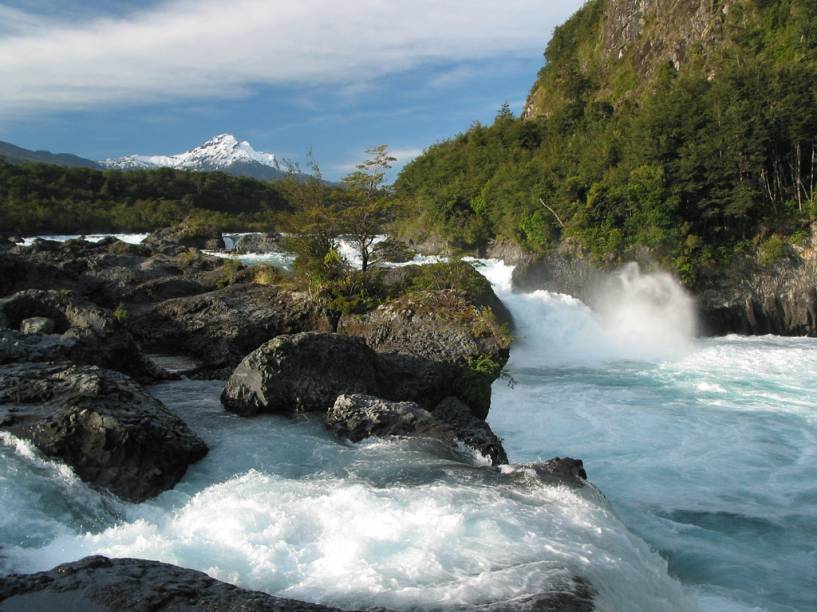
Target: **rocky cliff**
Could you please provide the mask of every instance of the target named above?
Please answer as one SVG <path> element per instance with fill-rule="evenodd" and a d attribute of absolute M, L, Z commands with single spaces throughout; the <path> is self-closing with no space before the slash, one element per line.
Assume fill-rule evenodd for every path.
<path fill-rule="evenodd" d="M 661 67 L 671 65 L 677 72 L 690 63 L 709 65 L 712 53 L 719 54 L 731 35 L 731 28 L 754 15 L 752 3 L 739 0 L 591 0 L 569 22 L 558 28 L 546 56 L 548 63 L 542 70 L 529 96 L 525 111 L 526 118 L 548 116 L 570 101 L 570 93 L 564 90 L 564 69 L 576 71 L 581 77 L 586 88 L 596 90 L 598 98 L 618 104 L 641 91 Z"/>

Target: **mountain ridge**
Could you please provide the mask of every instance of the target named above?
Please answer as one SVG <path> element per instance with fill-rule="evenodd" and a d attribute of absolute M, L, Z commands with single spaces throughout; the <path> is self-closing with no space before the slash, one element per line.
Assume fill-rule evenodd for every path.
<path fill-rule="evenodd" d="M 239 141 L 233 134 L 223 133 L 209 139 L 202 144 L 182 153 L 167 155 L 143 155 L 133 154 L 99 161 L 100 166 L 108 169 L 131 170 L 141 170 L 161 168 L 168 168 L 198 172 L 218 171 L 235 176 L 244 176 L 264 180 L 280 178 L 286 174 L 281 168 L 277 158 L 274 154 L 256 151 L 247 141 Z"/>
<path fill-rule="evenodd" d="M 54 153 L 44 150 L 30 150 L 4 141 L 0 141 L 0 158 L 4 158 L 11 163 L 41 163 L 61 166 L 100 169 L 101 166 L 94 161 L 71 154 L 67 153 Z"/>

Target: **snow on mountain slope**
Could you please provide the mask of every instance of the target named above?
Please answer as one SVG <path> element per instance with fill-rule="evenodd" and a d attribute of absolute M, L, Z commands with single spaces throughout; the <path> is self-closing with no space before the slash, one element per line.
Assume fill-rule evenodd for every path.
<path fill-rule="evenodd" d="M 164 167 L 182 170 L 201 171 L 223 171 L 233 174 L 253 176 L 260 178 L 269 178 L 282 174 L 275 154 L 255 151 L 247 141 L 238 141 L 232 134 L 221 134 L 186 152 L 173 155 L 131 155 L 103 160 L 98 163 L 104 167 L 114 169 L 148 169 Z"/>

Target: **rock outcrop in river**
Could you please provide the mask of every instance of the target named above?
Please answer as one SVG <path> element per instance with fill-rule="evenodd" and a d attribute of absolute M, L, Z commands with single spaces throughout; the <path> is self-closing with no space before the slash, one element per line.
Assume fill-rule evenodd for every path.
<path fill-rule="evenodd" d="M 111 491 L 125 500 L 140 502 L 174 486 L 184 474 L 188 466 L 207 454 L 207 445 L 194 434 L 185 423 L 125 375 L 111 370 L 70 364 L 19 363 L 0 367 L 0 428 L 30 441 L 47 456 L 59 458 L 72 468 L 81 479 L 97 487 Z"/>

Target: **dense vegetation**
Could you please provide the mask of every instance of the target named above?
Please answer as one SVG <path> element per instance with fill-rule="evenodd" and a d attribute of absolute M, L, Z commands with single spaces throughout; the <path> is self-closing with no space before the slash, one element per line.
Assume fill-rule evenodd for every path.
<path fill-rule="evenodd" d="M 218 226 L 225 230 L 266 229 L 274 225 L 275 212 L 289 209 L 288 200 L 279 186 L 251 179 L 233 177 L 220 173 L 197 173 L 163 169 L 144 171 L 109 171 L 36 164 L 13 165 L 0 160 L 0 231 L 27 234 L 47 232 L 146 231 L 175 224 L 187 219 Z"/>
<path fill-rule="evenodd" d="M 491 126 L 475 124 L 465 133 L 433 147 L 403 170 L 396 184 L 396 193 L 420 212 L 405 223 L 403 233 L 416 239 L 433 234 L 463 248 L 481 248 L 496 238 L 512 240 L 530 251 L 545 252 L 561 245 L 590 255 L 601 264 L 613 265 L 643 249 L 693 283 L 701 268 L 716 265 L 754 244 L 797 240 L 806 224 L 817 215 L 815 184 L 817 132 L 817 4 L 810 0 L 735 0 L 726 12 L 717 9 L 717 37 L 706 45 L 691 44 L 679 66 L 663 58 L 646 67 L 636 44 L 621 58 L 610 58 L 603 49 L 607 0 L 593 0 L 556 32 L 546 51 L 547 62 L 532 93 L 526 118 L 515 118 L 505 105 Z"/>

